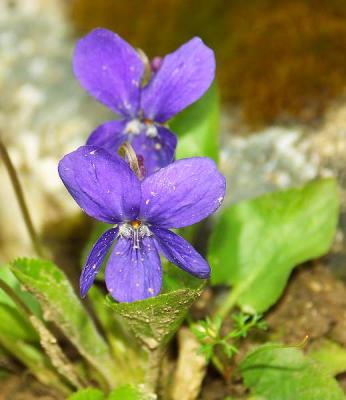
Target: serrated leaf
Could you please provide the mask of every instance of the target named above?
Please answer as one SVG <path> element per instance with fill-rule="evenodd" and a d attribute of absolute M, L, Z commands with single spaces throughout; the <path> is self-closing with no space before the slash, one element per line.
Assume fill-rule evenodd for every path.
<path fill-rule="evenodd" d="M 249 353 L 241 363 L 239 368 L 243 377 L 245 386 L 251 389 L 252 393 L 259 396 L 265 400 L 344 400 L 345 396 L 334 378 L 331 377 L 329 373 L 323 370 L 323 366 L 314 362 L 303 355 L 302 351 L 292 347 L 280 347 L 276 345 L 266 344 Z"/>
<path fill-rule="evenodd" d="M 85 388 L 87 389 L 82 389 L 68 397 L 68 399 L 66 400 L 105 400 L 105 396 L 101 390 L 94 388 Z"/>
<path fill-rule="evenodd" d="M 126 321 L 135 334 L 147 348 L 152 350 L 167 343 L 179 327 L 185 317 L 187 311 L 192 304 L 199 296 L 201 290 L 189 289 L 181 289 L 143 300 L 130 303 L 116 303 L 109 295 L 107 298 L 107 304 Z"/>
<path fill-rule="evenodd" d="M 193 104 L 170 121 L 169 126 L 172 131 L 178 135 L 178 143 L 176 153 L 177 159 L 189 157 L 202 156 L 206 156 L 212 158 L 217 162 L 218 160 L 219 146 L 220 116 L 218 91 L 215 81 L 206 93 L 205 93 L 201 99 Z"/>
<path fill-rule="evenodd" d="M 326 370 L 328 370 L 332 376 L 342 373 L 346 371 L 346 349 L 338 344 L 329 340 L 325 340 L 319 347 L 318 349 L 313 349 L 309 354 L 310 357 L 324 366 Z"/>
<path fill-rule="evenodd" d="M 299 264 L 310 259 L 318 257 L 326 253 L 330 246 L 334 236 L 338 217 L 338 209 L 339 205 L 337 185 L 334 179 L 323 179 L 308 183 L 302 188 L 270 193 L 257 198 L 239 203 L 223 209 L 212 235 L 209 248 L 209 260 L 212 267 L 212 284 L 228 284 L 233 286 L 233 294 L 235 301 L 245 310 L 251 312 L 263 312 L 276 302 L 282 293 L 292 269 Z"/>
<path fill-rule="evenodd" d="M 124 385 L 112 391 L 107 400 L 154 400 L 158 398 L 154 395 L 149 395 L 144 393 L 140 388 L 130 385 Z"/>
<path fill-rule="evenodd" d="M 18 297 L 25 302 L 25 303 L 33 313 L 37 316 L 41 316 L 41 310 L 39 304 L 35 298 L 35 297 L 21 289 L 20 284 L 18 280 L 11 271 L 9 265 L 4 265 L 0 267 L 0 279 L 2 280 L 10 286 Z M 16 306 L 12 299 L 0 289 L 0 303 L 9 305 L 16 308 Z"/>
<path fill-rule="evenodd" d="M 111 387 L 114 383 L 115 376 L 113 362 L 109 354 L 109 348 L 106 343 L 97 331 L 93 322 L 77 297 L 71 285 L 62 271 L 50 261 L 30 259 L 18 259 L 12 263 L 11 267 L 13 272 L 26 289 L 36 297 L 42 307 L 44 319 L 55 323 L 88 362 L 94 366 L 108 383 Z"/>

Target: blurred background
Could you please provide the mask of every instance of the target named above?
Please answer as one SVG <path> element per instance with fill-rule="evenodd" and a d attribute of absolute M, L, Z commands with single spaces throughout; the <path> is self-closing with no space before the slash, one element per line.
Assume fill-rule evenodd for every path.
<path fill-rule="evenodd" d="M 267 191 L 295 186 L 318 176 L 338 176 L 343 201 L 340 226 L 331 257 L 331 267 L 337 275 L 344 275 L 346 218 L 345 210 L 346 152 L 346 0 L 255 0 L 248 2 L 237 0 L 133 0 L 129 1 L 111 0 L 0 0 L 0 126 L 1 136 L 19 173 L 36 227 L 59 256 L 61 252 L 60 238 L 64 238 L 65 251 L 73 253 L 79 241 L 84 239 L 88 231 L 75 204 L 67 194 L 57 175 L 57 161 L 67 152 L 82 144 L 95 126 L 111 117 L 108 110 L 87 96 L 72 75 L 71 60 L 76 39 L 95 27 L 105 27 L 115 31 L 133 45 L 142 49 L 151 57 L 168 54 L 195 35 L 199 36 L 216 52 L 218 81 L 221 104 L 221 168 L 228 178 L 228 202 L 250 198 Z M 14 256 L 31 254 L 30 243 L 5 170 L 0 165 L 0 262 L 6 262 Z"/>

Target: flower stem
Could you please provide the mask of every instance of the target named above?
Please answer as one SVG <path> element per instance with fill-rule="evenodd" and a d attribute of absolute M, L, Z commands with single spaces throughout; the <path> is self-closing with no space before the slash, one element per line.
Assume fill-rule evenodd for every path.
<path fill-rule="evenodd" d="M 39 240 L 36 232 L 33 225 L 32 221 L 25 199 L 22 187 L 19 180 L 17 173 L 12 162 L 5 146 L 0 138 L 0 154 L 9 175 L 20 209 L 31 240 L 34 249 L 36 253 L 39 257 L 43 257 L 44 253 Z"/>
<path fill-rule="evenodd" d="M 160 346 L 155 349 L 149 351 L 149 356 L 146 375 L 145 378 L 145 385 L 149 393 L 155 393 L 158 385 L 159 375 L 160 377 L 161 363 L 166 349 L 162 346 Z"/>
<path fill-rule="evenodd" d="M 133 148 L 129 142 L 126 142 L 120 147 L 118 152 L 121 157 L 128 160 L 130 167 L 140 180 L 144 178 L 139 164 L 137 156 Z"/>
<path fill-rule="evenodd" d="M 220 316 L 223 320 L 227 317 L 232 309 L 235 305 L 238 297 L 239 296 L 239 292 L 237 289 L 233 289 L 226 298 L 224 302 L 222 304 L 217 310 L 215 314 L 216 315 Z"/>
<path fill-rule="evenodd" d="M 216 354 L 213 354 L 211 360 L 213 364 L 218 371 L 223 377 L 225 373 L 225 369 L 224 366 L 219 358 Z"/>

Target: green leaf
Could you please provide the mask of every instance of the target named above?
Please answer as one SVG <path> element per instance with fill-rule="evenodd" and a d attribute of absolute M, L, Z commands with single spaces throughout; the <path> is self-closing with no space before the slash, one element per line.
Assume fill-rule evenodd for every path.
<path fill-rule="evenodd" d="M 334 378 L 319 365 L 303 355 L 302 351 L 292 347 L 281 347 L 277 345 L 266 344 L 249 353 L 241 363 L 239 368 L 242 374 L 245 386 L 251 389 L 254 395 L 259 395 L 264 400 L 344 400 L 345 396 Z"/>
<path fill-rule="evenodd" d="M 69 396 L 67 400 L 105 400 L 105 396 L 104 396 L 103 392 L 98 389 L 94 388 L 87 388 L 85 389 L 80 390 L 70 396 Z"/>
<path fill-rule="evenodd" d="M 143 391 L 139 388 L 135 387 L 131 385 L 124 385 L 112 391 L 108 398 L 108 400 L 154 400 L 158 397 L 143 393 Z"/>
<path fill-rule="evenodd" d="M 200 290 L 186 288 L 174 291 L 143 300 L 130 303 L 117 303 L 108 295 L 107 302 L 110 307 L 126 321 L 137 337 L 146 347 L 152 350 L 157 348 L 167 343 L 180 326 L 184 319 L 188 309 L 200 294 Z"/>
<path fill-rule="evenodd" d="M 62 271 L 50 261 L 30 259 L 18 259 L 12 263 L 11 267 L 18 280 L 23 284 L 25 288 L 37 298 L 43 310 L 44 319 L 55 323 L 65 335 L 78 350 L 83 357 L 100 373 L 110 386 L 114 385 L 115 371 L 113 362 L 110 356 L 109 347 L 97 331 L 93 322 L 90 317 L 81 304 L 68 280 Z"/>
<path fill-rule="evenodd" d="M 325 340 L 322 344 L 318 349 L 313 349 L 309 354 L 310 357 L 324 366 L 326 370 L 328 370 L 332 376 L 342 373 L 346 371 L 346 349 L 338 344 L 329 340 Z"/>
<path fill-rule="evenodd" d="M 233 302 L 239 304 L 246 312 L 263 312 L 278 300 L 284 289 L 289 276 L 293 268 L 304 261 L 321 256 L 327 252 L 333 240 L 337 223 L 339 202 L 336 182 L 332 179 L 323 179 L 308 183 L 302 188 L 267 194 L 257 198 L 236 204 L 222 210 L 210 241 L 209 252 L 209 260 L 212 267 L 212 283 L 233 285 Z"/>
<path fill-rule="evenodd" d="M 206 93 L 205 93 L 201 99 L 193 104 L 170 121 L 169 126 L 172 131 L 178 135 L 178 142 L 176 154 L 177 159 L 189 157 L 202 156 L 207 156 L 213 158 L 217 163 L 219 150 L 219 122 L 220 116 L 218 91 L 215 81 Z"/>
<path fill-rule="evenodd" d="M 22 340 L 34 343 L 39 343 L 39 338 L 35 330 L 26 315 L 25 316 L 21 309 L 20 311 L 13 300 L 0 288 L 0 331 L 14 341 L 18 340 Z M 20 288 L 20 284 L 7 265 L 0 267 L 0 279 L 9 285 L 13 290 L 29 307 L 34 309 L 36 313 L 40 314 L 39 306 L 34 297 L 27 293 L 23 292 Z"/>
<path fill-rule="evenodd" d="M 4 265 L 0 267 L 0 279 L 7 283 L 13 290 L 25 303 L 34 314 L 39 317 L 42 313 L 41 312 L 40 306 L 34 296 L 29 293 L 22 290 L 20 282 L 18 280 L 11 271 L 9 265 Z M 0 289 L 0 303 L 7 304 L 11 306 L 16 307 L 16 306 L 12 299 Z"/>
<path fill-rule="evenodd" d="M 28 319 L 24 317 L 22 313 L 17 309 L 6 304 L 0 304 L 0 328 L 1 332 L 11 338 L 14 342 L 17 340 L 22 340 L 34 343 L 39 343 L 39 338 Z"/>
<path fill-rule="evenodd" d="M 196 290 L 200 290 L 205 281 L 197 278 L 179 268 L 166 260 L 166 259 L 162 258 L 163 278 L 163 282 L 162 293 L 168 293 L 172 291 L 187 288 Z"/>

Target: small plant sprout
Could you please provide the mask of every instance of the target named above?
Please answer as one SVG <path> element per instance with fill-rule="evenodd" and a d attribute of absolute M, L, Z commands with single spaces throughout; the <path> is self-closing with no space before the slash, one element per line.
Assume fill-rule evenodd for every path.
<path fill-rule="evenodd" d="M 232 314 L 233 325 L 232 330 L 226 334 L 222 334 L 221 330 L 223 321 L 222 317 L 218 314 L 212 319 L 207 316 L 205 320 L 198 321 L 190 327 L 192 331 L 201 344 L 200 352 L 204 355 L 209 362 L 215 355 L 216 345 L 220 348 L 228 358 L 230 358 L 239 351 L 237 345 L 241 339 L 246 338 L 250 331 L 253 329 L 267 330 L 267 323 L 262 319 L 262 315 L 258 314 L 251 315 L 240 312 Z"/>

